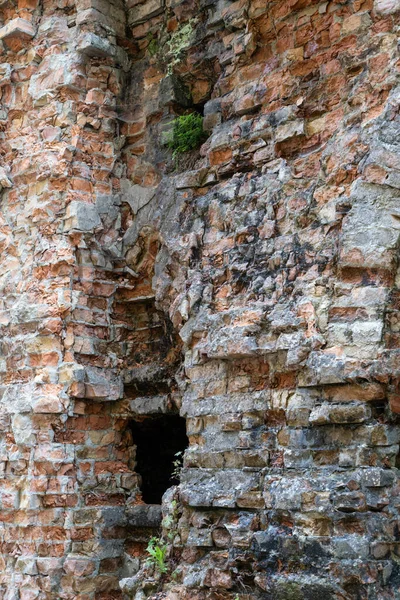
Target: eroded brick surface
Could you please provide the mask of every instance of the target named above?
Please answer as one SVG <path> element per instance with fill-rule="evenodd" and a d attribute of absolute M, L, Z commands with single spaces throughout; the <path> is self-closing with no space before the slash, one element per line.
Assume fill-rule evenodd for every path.
<path fill-rule="evenodd" d="M 398 249 L 400 213 L 398 38 L 400 3 L 394 0 L 286 1 L 237 0 L 43 0 L 0 1 L 0 196 L 0 449 L 0 596 L 6 600 L 96 600 L 162 598 L 173 600 L 397 600 L 400 586 L 398 476 L 400 394 Z M 163 578 L 145 562 L 145 546 L 160 520 L 160 508 L 143 505 L 129 421 L 173 410 L 186 417 L 189 440 L 179 487 L 167 492 L 163 505 L 168 572 Z M 175 162 L 167 145 L 174 116 L 191 109 L 204 112 L 205 144 Z"/>

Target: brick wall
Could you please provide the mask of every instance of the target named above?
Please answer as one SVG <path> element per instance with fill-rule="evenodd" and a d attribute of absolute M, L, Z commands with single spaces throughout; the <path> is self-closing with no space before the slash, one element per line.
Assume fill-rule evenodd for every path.
<path fill-rule="evenodd" d="M 1 527 L 0 596 L 7 600 L 103 600 L 152 597 L 173 600 L 334 600 L 396 600 L 400 583 L 398 528 L 399 379 L 398 336 L 399 143 L 398 34 L 400 7 L 398 0 L 286 0 L 158 0 L 136 1 L 68 0 L 20 1 L 0 1 L 0 161 L 0 369 Z M 160 522 L 160 509 L 143 504 L 130 421 L 150 415 L 178 411 L 186 418 L 189 441 L 179 488 L 168 490 L 162 508 L 168 572 L 163 576 L 145 562 L 145 544 Z M 201 147 L 174 161 L 167 144 L 175 116 L 190 110 L 204 113 L 205 140 Z"/>

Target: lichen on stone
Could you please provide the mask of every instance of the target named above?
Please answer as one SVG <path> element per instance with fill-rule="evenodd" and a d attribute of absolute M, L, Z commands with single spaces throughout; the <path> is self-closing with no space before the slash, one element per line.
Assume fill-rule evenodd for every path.
<path fill-rule="evenodd" d="M 167 70 L 168 74 L 172 73 L 174 69 L 182 59 L 186 50 L 189 48 L 194 36 L 197 22 L 197 18 L 193 18 L 173 32 L 171 36 L 165 45 L 167 60 Z"/>

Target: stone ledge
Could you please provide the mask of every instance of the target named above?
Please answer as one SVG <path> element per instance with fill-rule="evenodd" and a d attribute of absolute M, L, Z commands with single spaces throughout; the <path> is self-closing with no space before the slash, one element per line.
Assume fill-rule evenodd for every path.
<path fill-rule="evenodd" d="M 116 19 L 111 15 L 105 15 L 101 12 L 94 8 L 90 8 L 85 10 L 78 13 L 76 21 L 77 25 L 82 26 L 80 25 L 91 23 L 95 23 L 104 27 L 105 29 L 115 33 L 116 35 L 124 36 L 125 30 L 125 24 L 122 22 Z"/>
<path fill-rule="evenodd" d="M 134 26 L 144 22 L 160 14 L 164 9 L 164 0 L 147 0 L 142 4 L 130 9 L 128 15 L 128 21 L 130 26 Z"/>
<path fill-rule="evenodd" d="M 378 14 L 386 15 L 394 13 L 400 11 L 400 0 L 375 0 L 375 9 Z"/>
<path fill-rule="evenodd" d="M 70 397 L 89 400 L 111 402 L 119 400 L 123 398 L 123 386 L 121 377 L 115 369 L 100 369 L 96 367 L 83 367 L 77 364 L 70 375 L 69 390 Z"/>
<path fill-rule="evenodd" d="M 112 45 L 108 40 L 90 32 L 82 32 L 78 38 L 77 43 L 77 52 L 90 57 L 107 57 L 112 58 L 115 62 L 119 64 L 124 71 L 128 71 L 130 67 L 130 62 L 126 53 L 122 48 Z"/>
<path fill-rule="evenodd" d="M 160 526 L 162 518 L 161 506 L 157 505 L 136 505 L 131 507 L 127 511 L 127 517 L 129 525 L 136 527 L 153 528 L 157 528 Z"/>
<path fill-rule="evenodd" d="M 36 32 L 33 26 L 28 20 L 19 17 L 10 21 L 4 26 L 0 30 L 0 40 L 6 41 L 10 38 L 30 39 L 34 37 Z"/>

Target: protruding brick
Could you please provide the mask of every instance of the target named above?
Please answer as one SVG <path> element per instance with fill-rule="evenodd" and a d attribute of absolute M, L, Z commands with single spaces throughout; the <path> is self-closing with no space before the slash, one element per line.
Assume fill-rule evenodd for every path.
<path fill-rule="evenodd" d="M 17 17 L 8 22 L 7 24 L 0 28 L 0 38 L 6 45 L 11 46 L 19 43 L 22 45 L 26 43 L 35 36 L 35 30 L 30 21 L 23 18 Z"/>

